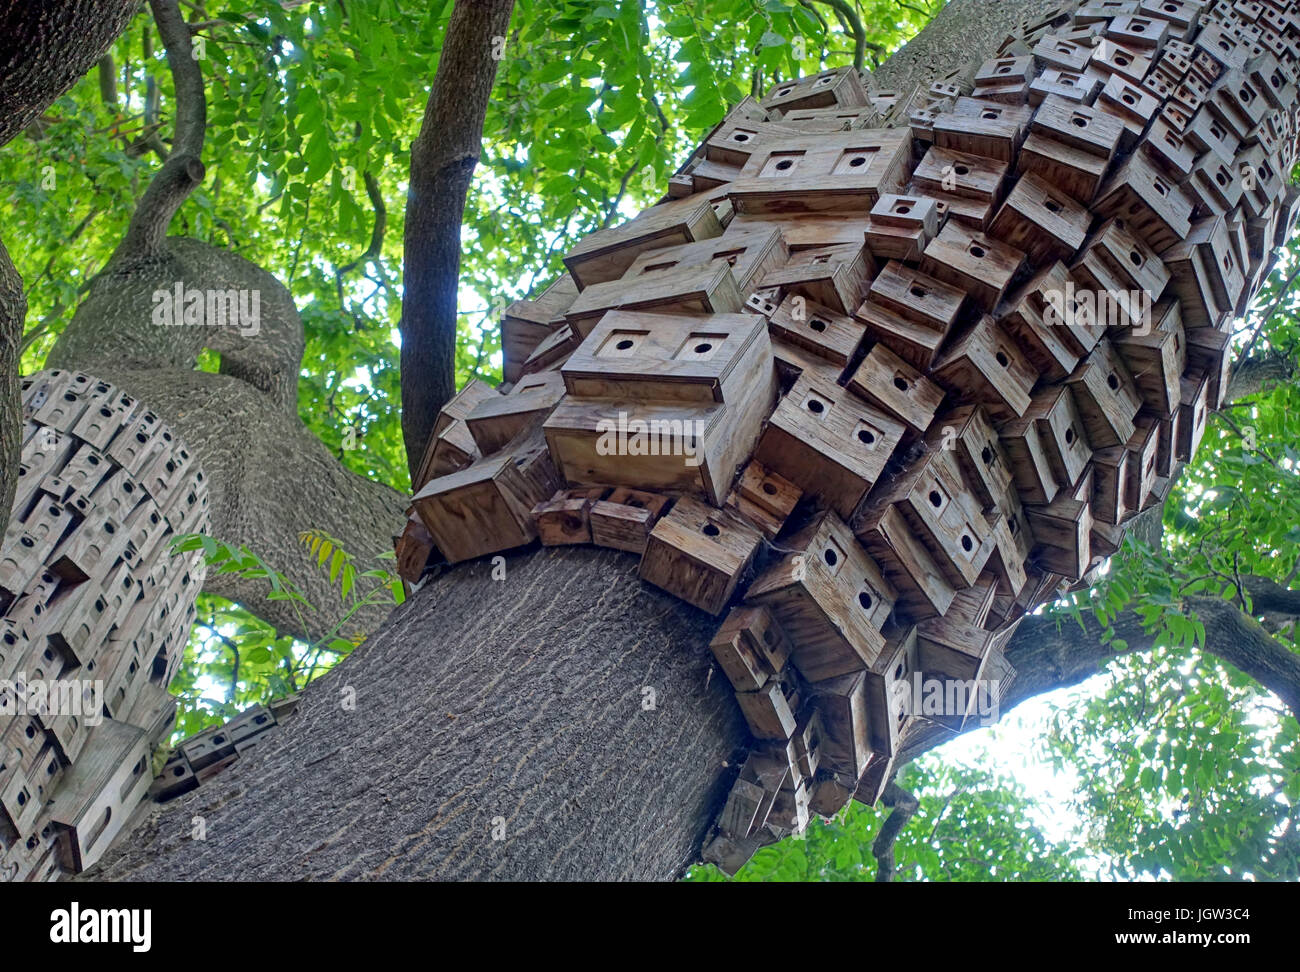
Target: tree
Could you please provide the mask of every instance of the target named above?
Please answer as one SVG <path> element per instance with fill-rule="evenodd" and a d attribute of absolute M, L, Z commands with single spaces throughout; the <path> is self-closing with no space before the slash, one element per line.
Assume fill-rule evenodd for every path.
<path fill-rule="evenodd" d="M 106 864 L 101 876 L 672 877 L 694 860 L 746 742 L 742 723 L 704 648 L 715 622 L 636 581 L 632 559 L 588 549 L 512 554 L 499 581 L 489 563 L 467 564 L 426 585 L 372 637 L 309 692 L 301 716 L 258 756 L 158 814 Z M 385 162 L 407 160 L 391 135 L 420 73 L 382 71 L 388 57 L 403 57 L 392 28 L 361 5 L 323 5 L 317 19 L 289 4 L 260 18 L 239 12 L 186 27 L 169 0 L 156 0 L 153 13 L 172 66 L 172 146 L 160 142 L 156 99 L 134 141 L 123 137 L 120 106 L 109 106 L 122 179 L 108 188 L 106 223 L 152 153 L 166 157 L 83 299 L 75 284 L 45 303 L 46 319 L 30 335 L 33 354 L 54 341 L 48 363 L 105 376 L 154 406 L 196 451 L 214 483 L 214 533 L 269 555 L 316 604 L 330 606 L 329 585 L 297 544 L 300 532 L 322 528 L 367 563 L 402 523 L 402 495 L 358 471 L 403 484 L 394 462 L 325 447 L 344 438 L 311 409 L 355 394 L 345 379 L 391 326 L 395 305 L 384 265 Z M 672 58 L 644 52 L 651 29 L 641 9 L 572 3 L 552 24 L 534 10 L 519 13 L 504 45 L 535 48 L 505 61 L 486 129 L 498 157 L 468 210 L 482 294 L 518 265 L 540 265 L 564 243 L 535 234 L 540 215 L 595 226 L 615 219 L 624 198 L 647 198 L 637 173 L 669 171 L 675 120 L 697 138 L 742 91 L 734 81 L 821 63 L 820 44 L 797 58 L 785 39 L 796 34 L 833 40 L 824 19 L 842 17 L 858 59 L 874 42 L 872 12 L 911 17 L 889 5 L 803 4 L 752 16 L 746 4 L 720 5 L 708 30 L 676 17 L 658 42 L 688 67 L 676 83 L 695 88 L 680 109 L 660 96 Z M 1209 541 L 1201 524 L 1177 519 L 1206 495 L 1203 483 L 1176 493 L 1165 557 L 1196 547 L 1214 583 L 1149 551 L 1112 580 L 1104 607 L 1074 633 L 1055 617 L 1030 618 L 1007 654 L 1020 673 L 1012 702 L 1088 677 L 1112 659 L 1179 635 L 1181 610 L 1193 606 L 1204 627 L 1203 647 L 1256 678 L 1296 713 L 1297 657 L 1274 631 L 1294 608 L 1287 565 L 1241 554 L 1278 530 Z M 876 70 L 878 84 L 903 88 L 928 81 L 1051 5 L 955 0 L 910 45 Z M 251 284 L 264 293 L 262 334 L 254 344 L 230 334 L 151 327 L 149 293 L 176 280 Z M 429 362 L 448 351 L 449 218 L 425 228 L 406 217 L 405 293 L 435 295 L 429 314 L 404 314 L 403 327 Z M 1228 399 L 1236 402 L 1290 377 L 1295 345 L 1288 326 L 1266 319 Z M 473 92 L 488 91 L 497 70 L 486 35 L 459 47 L 440 4 L 411 33 L 472 61 Z M 212 119 L 222 152 L 247 152 L 250 164 L 199 196 L 204 90 L 226 92 Z M 468 183 L 464 129 L 441 158 L 427 138 L 410 153 L 413 186 L 421 166 L 450 200 Z M 216 574 L 207 587 L 289 634 L 313 633 L 251 582 Z M 363 186 L 374 211 L 370 245 L 353 259 L 311 219 L 311 202 L 332 207 L 345 231 L 365 228 L 353 193 Z M 257 176 L 284 226 L 272 242 L 234 222 L 256 209 L 224 181 Z M 377 428 L 396 391 L 391 363 L 379 360 L 362 413 Z M 426 435 L 429 410 L 450 389 L 444 369 L 404 431 L 409 463 Z M 1282 398 L 1255 399 L 1261 442 L 1283 441 L 1290 428 Z M 269 274 L 231 249 L 233 243 L 303 283 L 310 347 L 293 296 Z M 487 27 L 465 13 L 465 31 L 497 30 L 502 7 L 484 4 Z M 485 337 L 472 364 L 457 350 L 458 373 L 477 372 L 492 353 Z M 184 199 L 189 198 L 186 237 L 164 237 Z M 750 40 L 745 55 L 714 38 L 727 27 Z M 373 273 L 374 292 L 363 296 L 347 278 L 359 268 Z M 330 133 L 356 132 L 355 154 L 330 148 Z M 208 817 L 208 842 L 188 841 L 193 815 Z M 429 99 L 426 125 L 439 120 L 441 68 Z M 1239 478 L 1236 466 L 1220 462 L 1209 471 L 1219 485 Z M 208 59 L 192 57 L 191 37 L 212 34 Z M 515 193 L 545 201 L 537 211 L 514 211 Z M 305 349 L 321 373 L 297 380 Z M 1242 478 L 1240 498 L 1267 488 Z M 1149 613 L 1139 619 L 1122 610 L 1135 600 Z M 61 309 L 76 303 L 74 318 L 60 330 Z M 1297 538 L 1277 538 L 1294 562 Z M 297 244 L 308 244 L 300 281 Z M 895 792 L 895 815 L 912 804 Z M 530 135 L 533 152 L 511 154 Z M 1157 517 L 1146 537 L 1160 543 Z"/>

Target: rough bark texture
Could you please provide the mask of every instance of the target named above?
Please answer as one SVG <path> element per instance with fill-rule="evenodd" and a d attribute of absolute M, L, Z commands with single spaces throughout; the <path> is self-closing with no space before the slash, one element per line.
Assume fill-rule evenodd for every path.
<path fill-rule="evenodd" d="M 402 382 L 402 425 L 411 478 L 415 478 L 438 411 L 456 392 L 454 371 L 461 227 L 467 190 L 480 154 L 482 127 L 499 63 L 492 56 L 496 38 L 506 37 L 514 0 L 457 1 L 445 35 L 438 68 L 418 136 L 412 147 L 411 175 L 405 215 L 404 292 L 401 323 L 402 346 L 400 363 L 403 375 L 416 375 L 419 380 Z"/>
<path fill-rule="evenodd" d="M 325 576 L 304 552 L 298 538 L 302 531 L 319 528 L 338 538 L 359 563 L 367 563 L 391 545 L 391 537 L 402 521 L 405 498 L 397 491 L 349 472 L 296 416 L 296 382 L 303 346 L 302 324 L 289 292 L 271 275 L 238 256 L 199 241 L 171 237 L 162 255 L 121 268 L 112 264 L 96 280 L 48 359 L 49 367 L 77 368 L 113 383 L 150 406 L 195 451 L 209 480 L 213 534 L 226 542 L 246 545 L 285 573 L 322 612 L 309 617 L 305 631 L 287 602 L 266 601 L 266 583 L 234 580 L 232 575 L 210 576 L 206 590 L 240 602 L 287 633 L 318 636 L 334 623 L 340 600 Z M 178 281 L 188 289 L 245 289 L 261 291 L 260 333 L 244 336 L 234 327 L 159 326 L 152 322 L 154 290 L 172 291 Z M 205 345 L 221 352 L 221 374 L 194 371 L 195 358 Z M 374 630 L 383 618 L 380 612 L 356 615 L 357 630 Z"/>
<path fill-rule="evenodd" d="M 745 742 L 746 731 L 723 675 L 712 674 L 707 642 L 717 621 L 638 580 L 634 556 L 589 548 L 555 548 L 512 556 L 499 582 L 487 561 L 468 565 L 397 612 L 386 629 L 312 687 L 294 720 L 212 782 L 156 811 L 134 836 L 111 853 L 91 878 L 147 880 L 257 879 L 669 879 L 690 863 L 730 784 L 726 762 Z M 194 816 L 204 817 L 207 840 L 190 839 Z M 341 704 L 349 686 L 356 691 L 355 711 Z"/>
<path fill-rule="evenodd" d="M 22 130 L 91 68 L 124 29 L 139 6 L 139 0 L 0 0 L 0 146 Z"/>
<path fill-rule="evenodd" d="M 21 278 L 11 260 L 2 239 L 0 239 L 0 521 L 8 522 L 17 482 L 16 474 L 20 459 L 22 423 L 19 371 L 20 349 L 27 307 Z"/>
<path fill-rule="evenodd" d="M 873 82 L 881 88 L 894 88 L 907 95 L 918 85 L 927 86 L 934 80 L 973 61 L 982 62 L 1018 24 L 1024 21 L 1035 22 L 1062 6 L 1061 0 L 950 0 L 925 29 L 872 73 Z"/>
<path fill-rule="evenodd" d="M 138 6 L 138 0 L 43 0 L 38 4 L 23 0 L 0 0 L 0 146 L 6 143 L 44 111 L 98 60 L 107 48 L 124 29 Z M 26 306 L 21 279 L 0 240 L 0 522 L 7 522 L 15 489 L 20 450 L 21 417 L 19 361 Z"/>

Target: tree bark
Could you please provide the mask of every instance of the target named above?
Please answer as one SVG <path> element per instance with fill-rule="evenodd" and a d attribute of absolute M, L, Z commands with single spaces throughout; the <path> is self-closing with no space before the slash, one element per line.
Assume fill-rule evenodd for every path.
<path fill-rule="evenodd" d="M 505 580 L 493 580 L 489 561 L 465 565 L 397 610 L 386 629 L 308 689 L 302 707 L 287 725 L 208 784 L 160 808 L 87 877 L 112 880 L 670 879 L 692 862 L 730 783 L 729 761 L 742 752 L 747 732 L 724 675 L 712 671 L 707 644 L 717 620 L 639 581 L 634 556 L 591 548 L 542 548 L 507 558 Z M 206 841 L 190 839 L 195 816 L 204 818 Z M 354 710 L 344 706 L 349 688 L 356 691 Z"/>
<path fill-rule="evenodd" d="M 0 146 L 12 139 L 91 68 L 126 27 L 139 6 L 139 0 L 42 0 L 38 4 L 25 0 L 0 0 Z"/>
<path fill-rule="evenodd" d="M 401 323 L 402 427 L 411 478 L 414 482 L 438 411 L 455 393 L 455 356 L 461 228 L 467 191 L 480 154 L 483 125 L 498 63 L 515 0 L 457 0 L 446 31 L 438 69 L 425 110 L 420 132 L 412 147 L 411 173 L 405 216 L 404 289 Z"/>

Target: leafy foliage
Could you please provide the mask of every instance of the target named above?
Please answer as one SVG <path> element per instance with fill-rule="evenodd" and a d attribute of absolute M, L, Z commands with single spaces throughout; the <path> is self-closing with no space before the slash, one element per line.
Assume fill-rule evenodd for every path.
<path fill-rule="evenodd" d="M 343 638 L 339 633 L 356 613 L 369 605 L 402 604 L 406 593 L 400 577 L 378 568 L 357 572 L 352 556 L 335 539 L 317 530 L 302 533 L 300 539 L 337 589 L 345 610 L 329 631 L 308 645 L 281 634 L 243 608 L 209 594 L 199 596 L 198 619 L 171 691 L 182 700 L 175 735 L 184 737 L 212 724 L 222 723 L 253 702 L 264 702 L 296 692 L 345 657 L 364 640 L 364 635 Z M 175 553 L 201 549 L 210 572 L 234 574 L 243 579 L 268 582 L 267 600 L 289 601 L 298 613 L 300 627 L 307 627 L 307 614 L 317 610 L 284 575 L 247 548 L 229 545 L 206 534 L 179 535 L 171 543 Z M 216 699 L 206 694 L 217 686 L 225 686 L 225 699 Z"/>
<path fill-rule="evenodd" d="M 1029 819 L 1029 802 L 1015 781 L 980 768 L 945 762 L 936 756 L 927 756 L 906 768 L 898 782 L 919 798 L 919 808 L 901 831 L 894 849 L 897 878 L 963 881 L 1074 880 L 1080 876 L 1076 863 L 1081 851 L 1076 847 L 1055 845 Z M 740 881 L 871 881 L 876 879 L 877 863 L 870 848 L 889 811 L 852 802 L 830 822 L 815 817 L 802 839 L 789 839 L 759 851 L 735 878 Z M 710 881 L 726 879 L 712 866 L 693 869 L 691 879 Z"/>

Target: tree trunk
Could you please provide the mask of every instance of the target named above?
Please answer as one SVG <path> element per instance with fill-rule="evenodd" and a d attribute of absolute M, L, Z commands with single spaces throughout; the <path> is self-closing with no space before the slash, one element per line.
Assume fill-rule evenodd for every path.
<path fill-rule="evenodd" d="M 454 394 L 461 228 L 468 189 L 479 158 L 482 129 L 515 0 L 480 0 L 474 3 L 456 3 L 444 37 L 437 73 L 427 102 L 419 135 L 411 147 L 411 174 L 405 213 L 404 258 L 404 289 L 400 327 L 402 374 L 419 374 L 420 381 L 402 382 L 402 424 L 411 480 L 415 480 L 438 411 Z"/>
<path fill-rule="evenodd" d="M 426 588 L 396 612 L 386 629 L 308 689 L 303 705 L 287 725 L 213 781 L 161 808 L 89 876 L 113 880 L 548 879 L 670 879 L 697 858 L 700 842 L 726 794 L 729 763 L 745 744 L 746 731 L 724 677 L 712 672 L 707 644 L 717 621 L 638 580 L 634 556 L 589 548 L 546 548 L 508 557 L 501 581 L 488 561 L 465 565 Z M 207 840 L 191 840 L 195 817 L 202 817 Z"/>

